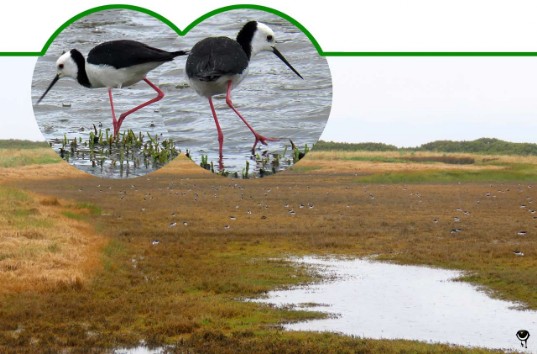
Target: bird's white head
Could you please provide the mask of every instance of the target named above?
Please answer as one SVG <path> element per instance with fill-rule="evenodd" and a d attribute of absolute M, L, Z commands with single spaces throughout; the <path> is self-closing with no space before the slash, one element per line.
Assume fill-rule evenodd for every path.
<path fill-rule="evenodd" d="M 73 49 L 61 55 L 56 62 L 56 66 L 57 74 L 59 78 L 66 77 L 70 77 L 74 79 L 77 79 L 79 68 L 73 56 L 73 51 L 74 52 L 79 52 Z M 76 53 L 74 55 L 76 58 Z"/>
<path fill-rule="evenodd" d="M 276 47 L 276 41 L 274 33 L 267 25 L 256 21 L 250 21 L 242 28 L 237 37 L 237 41 L 242 46 L 249 58 L 251 58 L 261 51 L 268 51 L 272 52 L 290 68 L 297 76 L 302 77 L 297 70 L 292 67 L 292 66 L 279 51 Z"/>
<path fill-rule="evenodd" d="M 276 42 L 274 33 L 271 28 L 264 24 L 257 21 L 256 31 L 255 31 L 251 41 L 251 56 L 253 57 L 258 53 L 262 51 L 270 51 L 272 52 Z"/>
<path fill-rule="evenodd" d="M 56 62 L 56 69 L 57 73 L 56 75 L 44 93 L 39 99 L 36 104 L 39 104 L 41 101 L 60 78 L 65 77 L 70 77 L 78 81 L 82 85 L 87 87 L 91 87 L 85 71 L 85 60 L 82 54 L 76 49 L 73 49 L 67 52 L 66 52 L 60 56 Z"/>

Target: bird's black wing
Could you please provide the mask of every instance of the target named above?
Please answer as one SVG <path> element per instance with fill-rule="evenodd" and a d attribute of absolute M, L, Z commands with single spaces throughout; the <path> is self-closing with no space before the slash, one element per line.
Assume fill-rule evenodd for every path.
<path fill-rule="evenodd" d="M 241 74 L 248 66 L 248 57 L 240 45 L 236 41 L 226 37 L 211 37 L 200 41 L 191 50 L 186 63 L 186 72 L 188 77 L 192 78 L 196 78 L 203 81 L 213 81 L 224 75 L 230 75 Z"/>
<path fill-rule="evenodd" d="M 102 43 L 96 46 L 88 53 L 87 62 L 91 64 L 100 65 L 108 65 L 118 69 L 151 62 L 164 62 L 173 60 L 175 56 L 188 54 L 184 51 L 180 51 L 170 52 L 149 46 L 143 43 L 131 40 L 116 40 Z"/>

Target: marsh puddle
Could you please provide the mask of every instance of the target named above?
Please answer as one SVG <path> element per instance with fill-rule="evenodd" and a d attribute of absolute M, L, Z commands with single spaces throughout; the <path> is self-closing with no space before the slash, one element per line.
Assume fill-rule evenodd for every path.
<path fill-rule="evenodd" d="M 151 348 L 147 347 L 145 341 L 141 341 L 140 345 L 136 347 L 128 348 L 120 348 L 113 350 L 113 354 L 159 354 L 166 353 L 167 349 L 171 349 L 171 347 L 161 347 Z"/>
<path fill-rule="evenodd" d="M 377 339 L 402 339 L 453 344 L 467 346 L 520 351 L 537 353 L 537 347 L 530 337 L 527 350 L 522 347 L 515 334 L 519 329 L 526 329 L 532 334 L 537 334 L 537 312 L 517 310 L 521 304 L 493 299 L 477 287 L 467 283 L 455 281 L 463 273 L 456 271 L 416 266 L 406 266 L 361 259 L 349 260 L 306 258 L 297 259 L 297 263 L 313 266 L 327 281 L 321 283 L 298 287 L 287 290 L 269 292 L 267 298 L 253 300 L 280 306 L 289 306 L 331 314 L 330 318 L 284 325 L 287 330 L 336 332 L 348 335 Z"/>

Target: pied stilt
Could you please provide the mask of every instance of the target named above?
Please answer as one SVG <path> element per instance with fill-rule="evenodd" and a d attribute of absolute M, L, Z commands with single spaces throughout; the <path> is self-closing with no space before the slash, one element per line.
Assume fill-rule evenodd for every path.
<path fill-rule="evenodd" d="M 272 141 L 276 139 L 265 137 L 256 132 L 234 106 L 231 99 L 231 91 L 243 80 L 247 73 L 250 59 L 261 51 L 271 51 L 280 59 L 297 75 L 302 78 L 275 46 L 275 36 L 273 31 L 265 24 L 255 21 L 250 21 L 244 25 L 238 34 L 236 40 L 225 37 L 208 37 L 195 44 L 186 60 L 186 71 L 191 87 L 201 96 L 208 98 L 213 117 L 217 128 L 219 145 L 219 154 L 222 159 L 223 141 L 223 135 L 212 100 L 213 95 L 226 93 L 226 103 L 238 116 L 255 136 L 255 142 L 252 148 L 253 154 L 258 141 L 266 146 L 266 141 Z"/>
<path fill-rule="evenodd" d="M 165 95 L 159 88 L 146 78 L 147 73 L 166 62 L 173 60 L 177 56 L 189 54 L 187 51 L 176 51 L 170 52 L 149 46 L 143 43 L 131 40 L 115 40 L 102 43 L 90 50 L 86 59 L 77 49 L 72 49 L 60 56 L 56 63 L 57 74 L 44 93 L 37 102 L 38 105 L 44 97 L 60 78 L 65 77 L 73 78 L 81 85 L 88 88 L 98 88 L 107 87 L 108 91 L 112 113 L 114 136 L 118 135 L 122 123 L 127 116 L 146 106 L 162 99 Z M 120 88 L 132 85 L 143 80 L 158 93 L 156 97 L 123 113 L 116 119 L 112 95 L 112 88 Z"/>

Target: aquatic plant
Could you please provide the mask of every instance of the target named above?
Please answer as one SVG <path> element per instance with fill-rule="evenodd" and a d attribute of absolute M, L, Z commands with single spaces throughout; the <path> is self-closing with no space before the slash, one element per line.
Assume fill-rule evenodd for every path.
<path fill-rule="evenodd" d="M 66 134 L 61 141 L 52 141 L 53 148 L 57 151 L 61 158 L 73 165 L 94 174 L 105 174 L 109 177 L 121 177 L 144 174 L 158 169 L 178 156 L 180 152 L 176 148 L 172 139 L 163 139 L 158 134 L 152 135 L 148 133 L 144 134 L 140 132 L 136 134 L 133 130 L 128 130 L 115 137 L 110 133 L 109 129 L 103 131 L 94 126 L 94 130 L 89 133 L 86 140 L 81 137 L 68 139 Z M 107 166 L 111 167 L 112 171 L 104 171 Z M 91 165 L 91 170 L 86 168 Z"/>

